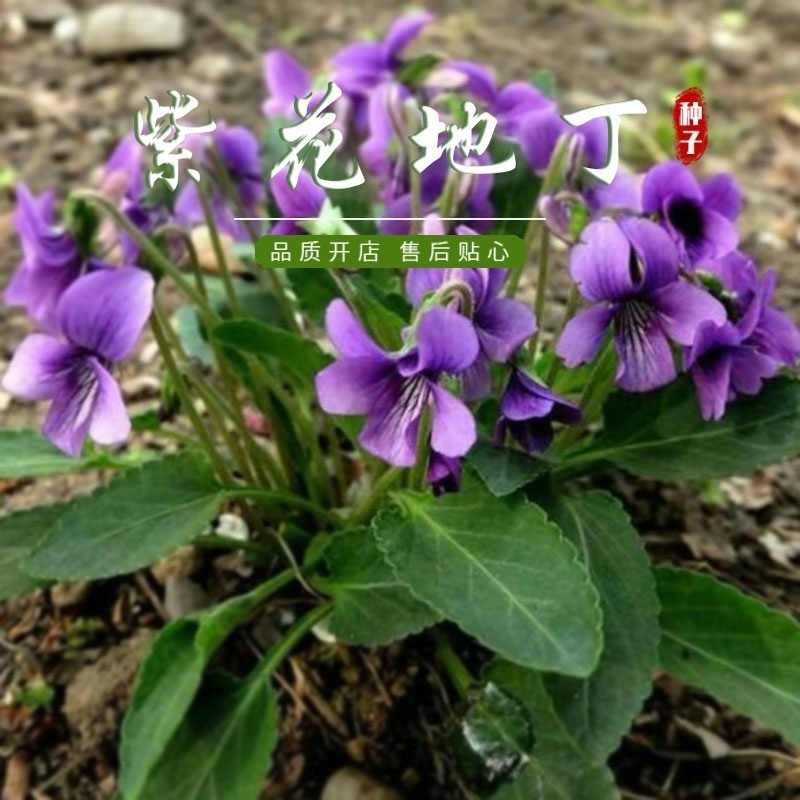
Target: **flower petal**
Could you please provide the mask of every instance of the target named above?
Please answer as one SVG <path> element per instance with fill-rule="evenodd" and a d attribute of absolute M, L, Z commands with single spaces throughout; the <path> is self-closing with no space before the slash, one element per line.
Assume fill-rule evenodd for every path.
<path fill-rule="evenodd" d="M 492 360 L 503 363 L 509 360 L 514 353 L 536 330 L 536 321 L 532 310 L 522 302 L 511 299 L 495 299 L 482 305 L 475 315 L 474 320 L 482 349 Z"/>
<path fill-rule="evenodd" d="M 382 56 L 385 62 L 393 69 L 399 56 L 402 52 L 412 41 L 418 37 L 423 28 L 429 24 L 435 17 L 430 13 L 423 12 L 404 16 L 396 20 L 389 29 L 382 43 Z"/>
<path fill-rule="evenodd" d="M 417 346 L 418 356 L 415 371 L 444 372 L 456 374 L 465 370 L 475 362 L 479 352 L 479 341 L 471 321 L 454 311 L 437 305 L 425 313 L 417 329 Z"/>
<path fill-rule="evenodd" d="M 691 370 L 691 375 L 697 393 L 703 419 L 708 421 L 721 419 L 724 414 L 730 391 L 731 357 L 730 352 L 721 352 L 717 357 L 703 360 L 697 363 Z"/>
<path fill-rule="evenodd" d="M 62 342 L 49 335 L 41 334 L 31 334 L 20 344 L 15 352 L 2 381 L 3 388 L 11 394 L 27 400 L 43 400 L 52 398 L 63 390 L 65 376 L 68 372 L 74 359 L 80 355 L 78 349 L 70 344 Z"/>
<path fill-rule="evenodd" d="M 294 189 L 289 186 L 284 173 L 279 173 L 270 179 L 270 191 L 283 217 L 305 218 L 314 219 L 319 215 L 326 198 L 325 191 L 315 183 L 311 175 L 304 170 L 300 172 L 297 185 Z"/>
<path fill-rule="evenodd" d="M 616 376 L 617 385 L 630 392 L 647 392 L 665 385 L 677 377 L 671 348 L 668 340 L 660 325 L 658 314 L 654 311 L 647 312 L 643 315 L 630 313 L 626 308 L 618 314 L 615 320 L 615 345 L 619 360 Z"/>
<path fill-rule="evenodd" d="M 641 281 L 637 288 L 643 292 L 649 292 L 675 281 L 679 274 L 679 253 L 668 233 L 659 225 L 647 219 L 630 217 L 619 220 L 619 226 L 629 241 L 641 265 L 643 273 Z"/>
<path fill-rule="evenodd" d="M 452 457 L 459 457 L 465 455 L 476 441 L 477 434 L 475 421 L 468 407 L 448 391 L 437 385 L 433 385 L 431 390 L 433 399 L 433 409 L 431 433 L 431 443 L 433 450 L 445 456 Z"/>
<path fill-rule="evenodd" d="M 389 356 L 372 340 L 356 316 L 342 299 L 335 299 L 328 306 L 325 317 L 325 328 L 329 338 L 341 356 L 349 358 L 361 358 L 365 357 L 389 360 Z"/>
<path fill-rule="evenodd" d="M 440 287 L 447 277 L 449 270 L 444 268 L 416 268 L 408 270 L 406 276 L 405 289 L 407 297 L 414 306 L 419 306 L 427 293 L 434 291 Z"/>
<path fill-rule="evenodd" d="M 606 332 L 614 316 L 614 310 L 605 306 L 597 306 L 576 314 L 565 326 L 557 344 L 556 351 L 557 355 L 562 358 L 567 367 L 574 367 L 580 364 L 591 361 L 596 357 Z"/>
<path fill-rule="evenodd" d="M 320 405 L 324 411 L 330 414 L 347 415 L 360 415 L 367 414 L 381 396 L 390 393 L 399 394 L 397 373 L 393 363 L 389 359 L 365 357 L 344 358 L 329 365 L 319 372 L 314 380 Z"/>
<path fill-rule="evenodd" d="M 81 453 L 84 441 L 89 431 L 99 390 L 98 378 L 90 358 L 80 357 L 73 360 L 70 370 L 64 377 L 61 390 L 53 399 L 43 427 L 43 433 L 61 450 L 72 457 L 78 457 Z"/>
<path fill-rule="evenodd" d="M 582 295 L 590 300 L 596 301 L 621 299 L 631 294 L 636 287 L 631 270 L 631 244 L 621 228 L 615 221 L 605 219 L 590 223 L 583 233 L 580 243 L 573 248 L 570 257 L 570 274 L 578 285 Z"/>
<path fill-rule="evenodd" d="M 274 50 L 266 53 L 263 59 L 263 71 L 265 84 L 276 103 L 272 107 L 285 115 L 285 109 L 293 109 L 295 98 L 305 97 L 311 89 L 311 82 L 305 69 L 291 54 L 284 50 Z"/>
<path fill-rule="evenodd" d="M 683 281 L 677 281 L 649 295 L 648 302 L 658 311 L 663 329 L 670 338 L 680 344 L 689 346 L 693 343 L 698 327 L 706 321 L 720 326 L 726 321 L 727 315 L 725 309 L 720 302 L 703 289 Z"/>
<path fill-rule="evenodd" d="M 730 174 L 722 173 L 710 178 L 703 182 L 701 187 L 706 206 L 710 209 L 721 214 L 730 220 L 734 222 L 741 212 L 742 204 L 742 196 L 737 182 Z"/>
<path fill-rule="evenodd" d="M 655 166 L 646 173 L 642 186 L 642 205 L 645 213 L 660 213 L 664 211 L 667 201 L 671 198 L 680 198 L 699 203 L 703 202 L 703 193 L 692 173 L 687 167 L 676 161 L 670 161 Z"/>
<path fill-rule="evenodd" d="M 96 359 L 91 359 L 92 365 L 98 384 L 97 393 L 90 420 L 89 434 L 94 441 L 102 445 L 113 445 L 125 442 L 130 434 L 131 425 L 119 384 Z"/>

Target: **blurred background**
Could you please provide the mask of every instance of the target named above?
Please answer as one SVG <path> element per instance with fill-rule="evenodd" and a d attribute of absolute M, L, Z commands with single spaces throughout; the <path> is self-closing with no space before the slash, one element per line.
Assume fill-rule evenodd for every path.
<path fill-rule="evenodd" d="M 438 17 L 413 47 L 486 62 L 503 81 L 549 73 L 565 112 L 602 102 L 639 98 L 649 107 L 648 116 L 625 128 L 621 157 L 636 168 L 672 154 L 671 106 L 678 92 L 694 84 L 703 87 L 708 105 L 709 145 L 697 171 L 707 174 L 730 169 L 742 184 L 746 204 L 741 222 L 744 248 L 780 273 L 779 302 L 800 319 L 800 146 L 800 3 L 796 0 L 673 2 L 654 0 L 456 0 L 427 4 Z M 215 119 L 260 129 L 264 90 L 261 59 L 266 49 L 287 48 L 317 75 L 335 50 L 353 39 L 375 37 L 409 7 L 390 0 L 245 0 L 142 3 L 69 0 L 2 0 L 0 7 L 0 286 L 20 259 L 12 221 L 14 183 L 24 181 L 36 192 L 53 187 L 63 196 L 74 186 L 97 185 L 106 158 L 150 96 L 165 101 L 168 88 L 192 94 Z M 0 753 L 4 768 L 3 800 L 112 797 L 117 727 L 146 638 L 141 632 L 164 611 L 159 575 L 99 588 L 57 587 L 43 598 L 6 604 L 0 611 Z M 800 461 L 710 486 L 671 487 L 617 479 L 615 490 L 623 495 L 655 559 L 700 565 L 792 612 L 800 611 Z M 414 798 L 464 797 L 437 748 L 436 720 L 421 723 L 382 699 L 386 687 L 329 696 L 343 683 L 373 685 L 375 671 L 414 685 L 427 654 L 399 650 L 335 666 L 335 676 L 321 677 L 310 702 L 316 722 L 291 720 L 267 797 L 318 797 L 330 773 L 352 765 Z M 710 699 L 664 677 L 613 764 L 628 798 L 797 798 L 800 794 L 798 770 L 785 772 L 787 745 Z M 32 482 L 0 483 L 0 510 L 58 500 L 93 487 L 95 476 L 68 476 Z M 154 350 L 145 345 L 123 373 L 123 389 L 131 406 L 159 396 Z M 27 328 L 21 316 L 0 308 L 0 373 Z M 0 426 L 37 426 L 43 409 L 18 404 L 0 390 Z M 415 750 L 397 746 L 414 728 L 419 725 Z M 730 757 L 732 750 L 761 750 L 750 758 Z M 330 800 L 367 800 L 355 791 Z M 368 795 L 392 800 L 394 793 Z"/>

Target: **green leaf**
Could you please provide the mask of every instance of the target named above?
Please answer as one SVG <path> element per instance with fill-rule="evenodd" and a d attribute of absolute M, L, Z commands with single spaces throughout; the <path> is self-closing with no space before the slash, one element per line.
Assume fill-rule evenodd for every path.
<path fill-rule="evenodd" d="M 461 721 L 456 746 L 456 752 L 472 783 L 482 787 L 492 788 L 517 775 L 529 762 L 529 755 L 534 745 L 534 733 L 530 715 L 523 704 L 490 681 L 476 689 L 469 698 L 469 705 Z"/>
<path fill-rule="evenodd" d="M 749 473 L 758 468 L 792 456 L 800 450 L 800 381 L 783 377 L 768 381 L 759 395 L 752 397 L 741 397 L 729 406 L 723 419 L 717 422 L 704 422 L 700 416 L 697 400 L 690 381 L 684 377 L 660 391 L 641 395 L 618 392 L 609 397 L 604 410 L 605 430 L 590 447 L 567 457 L 567 469 L 595 462 L 610 462 L 643 477 L 669 481 L 718 478 Z"/>
<path fill-rule="evenodd" d="M 31 576 L 24 571 L 23 566 L 34 547 L 39 543 L 46 532 L 68 507 L 66 504 L 56 504 L 19 512 L 0 519 L 0 600 L 27 594 L 42 586 L 43 582 Z"/>
<path fill-rule="evenodd" d="M 536 202 L 542 187 L 542 179 L 532 171 L 524 155 L 518 146 L 505 139 L 499 138 L 489 146 L 492 161 L 496 163 L 508 157 L 510 150 L 516 155 L 516 166 L 514 170 L 494 175 L 490 197 L 495 216 L 502 221 L 496 223 L 492 232 L 496 234 L 514 234 L 523 237 L 529 223 L 526 218 L 539 216 L 536 206 Z M 534 222 L 539 225 L 544 223 Z"/>
<path fill-rule="evenodd" d="M 530 456 L 522 451 L 492 444 L 486 441 L 478 441 L 470 451 L 467 459 L 491 492 L 496 496 L 501 497 L 509 495 L 546 473 L 550 468 L 548 462 Z"/>
<path fill-rule="evenodd" d="M 288 281 L 303 311 L 316 326 L 320 327 L 324 326 L 324 318 L 326 309 L 330 302 L 341 295 L 334 279 L 327 270 L 317 269 L 290 269 L 286 271 Z"/>
<path fill-rule="evenodd" d="M 194 451 L 150 462 L 129 471 L 87 497 L 75 501 L 65 513 L 57 519 L 29 560 L 26 568 L 36 577 L 67 581 L 98 579 L 131 572 L 150 564 L 202 533 L 215 514 L 223 495 L 222 487 L 217 483 L 207 462 Z"/>
<path fill-rule="evenodd" d="M 495 662 L 487 672 L 488 678 L 523 703 L 535 725 L 536 742 L 531 755 L 531 762 L 516 781 L 503 787 L 492 796 L 492 800 L 619 800 L 620 796 L 615 786 L 613 776 L 608 768 L 593 759 L 577 739 L 554 707 L 541 674 L 506 662 Z"/>
<path fill-rule="evenodd" d="M 681 680 L 699 687 L 796 743 L 800 743 L 800 625 L 788 615 L 773 609 L 710 576 L 685 570 L 662 568 L 655 571 L 662 608 L 661 622 L 662 632 L 660 655 L 662 668 Z"/>
<path fill-rule="evenodd" d="M 515 503 L 493 497 L 476 479 L 471 489 L 437 499 L 405 491 L 394 496 L 399 508 L 379 514 L 372 528 L 397 577 L 419 598 L 502 656 L 524 665 L 579 676 L 587 676 L 597 664 L 601 648 L 599 599 L 575 550 L 539 508 L 522 500 Z"/>
<path fill-rule="evenodd" d="M 24 429 L 0 431 L 0 478 L 7 479 L 26 477 L 38 477 L 79 470 L 88 465 L 86 459 L 69 457 L 56 448 L 37 431 Z"/>
<path fill-rule="evenodd" d="M 271 764 L 272 754 L 278 739 L 278 711 L 277 698 L 267 679 L 256 671 L 243 682 L 223 673 L 212 674 L 205 680 L 186 717 L 172 738 L 146 785 L 143 797 L 161 800 L 254 800 L 258 798 Z"/>
<path fill-rule="evenodd" d="M 404 61 L 400 67 L 396 76 L 397 82 L 409 86 L 422 86 L 433 70 L 442 62 L 442 56 L 432 53 L 424 53 L 417 57 L 410 59 Z"/>
<path fill-rule="evenodd" d="M 334 610 L 328 622 L 331 633 L 346 643 L 372 647 L 382 646 L 420 631 L 436 622 L 439 616 L 428 606 L 413 596 L 407 587 L 397 580 L 367 529 L 361 528 L 340 533 L 324 552 L 330 575 L 314 579 L 314 586 L 334 599 Z"/>
<path fill-rule="evenodd" d="M 559 496 L 552 505 L 546 506 L 550 516 L 578 549 L 601 599 L 604 647 L 597 669 L 585 681 L 556 675 L 544 675 L 543 683 L 550 696 L 553 708 L 585 752 L 601 763 L 616 749 L 651 690 L 652 674 L 658 663 L 659 605 L 652 570 L 639 536 L 619 502 L 608 493 L 595 491 L 573 496 Z"/>
<path fill-rule="evenodd" d="M 282 366 L 301 378 L 310 381 L 325 366 L 331 362 L 331 357 L 324 353 L 316 342 L 301 337 L 284 329 L 264 323 L 254 319 L 239 319 L 221 323 L 213 328 L 211 336 L 224 345 L 241 351 L 274 359 Z"/>
<path fill-rule="evenodd" d="M 120 753 L 121 763 L 119 782 L 120 791 L 125 800 L 146 800 L 147 795 L 143 794 L 149 775 L 185 716 L 200 686 L 205 669 L 215 652 L 231 632 L 253 614 L 264 600 L 264 592 L 261 586 L 249 594 L 234 598 L 198 616 L 179 619 L 166 626 L 155 640 L 141 668 L 134 693 L 122 726 Z"/>

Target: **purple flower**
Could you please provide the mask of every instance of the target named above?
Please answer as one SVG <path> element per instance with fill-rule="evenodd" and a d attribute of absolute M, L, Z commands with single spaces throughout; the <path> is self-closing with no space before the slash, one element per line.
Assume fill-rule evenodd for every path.
<path fill-rule="evenodd" d="M 720 279 L 727 294 L 729 321 L 721 325 L 705 324 L 700 327 L 693 343 L 684 353 L 684 366 L 691 373 L 700 402 L 704 419 L 718 419 L 723 416 L 726 404 L 738 394 L 757 394 L 764 379 L 774 376 L 781 366 L 794 366 L 800 357 L 800 333 L 787 315 L 771 305 L 775 287 L 775 272 L 769 272 L 762 278 L 752 260 L 738 250 L 719 260 L 698 268 L 716 275 Z"/>
<path fill-rule="evenodd" d="M 59 299 L 70 284 L 77 279 L 86 267 L 76 242 L 68 231 L 56 223 L 54 214 L 55 196 L 54 192 L 47 192 L 35 198 L 23 183 L 16 186 L 17 205 L 14 220 L 16 230 L 21 240 L 23 258 L 5 290 L 4 300 L 7 305 L 24 307 L 31 318 L 44 330 L 53 330 L 55 323 L 55 310 Z"/>
<path fill-rule="evenodd" d="M 572 249 L 570 271 L 583 296 L 597 305 L 578 314 L 568 322 L 557 345 L 557 352 L 569 367 L 595 359 L 607 329 L 613 328 L 615 345 L 619 360 L 616 379 L 619 386 L 629 391 L 645 392 L 669 383 L 676 375 L 670 341 L 691 346 L 698 328 L 704 320 L 722 324 L 726 318 L 724 307 L 704 290 L 680 279 L 676 249 L 669 237 L 657 224 L 645 219 L 627 218 L 619 221 L 603 220 L 591 223 L 584 232 L 581 242 Z"/>
<path fill-rule="evenodd" d="M 299 62 L 287 52 L 282 50 L 274 50 L 265 54 L 263 61 L 264 81 L 270 96 L 263 102 L 262 109 L 265 116 L 275 118 L 296 119 L 295 102 L 296 98 L 305 98 L 312 90 L 312 84 L 307 72 Z M 316 104 L 312 99 L 310 106 L 312 109 Z"/>
<path fill-rule="evenodd" d="M 482 268 L 415 268 L 407 272 L 406 291 L 409 301 L 418 308 L 429 293 L 448 291 L 449 307 L 456 311 L 469 314 L 480 344 L 479 355 L 463 376 L 465 398 L 470 401 L 485 397 L 491 389 L 490 361 L 506 363 L 514 353 L 536 330 L 536 322 L 533 313 L 524 303 L 500 296 L 509 270 Z"/>
<path fill-rule="evenodd" d="M 602 168 L 608 159 L 608 125 L 606 120 L 601 118 L 592 120 L 581 126 L 571 126 L 562 119 L 556 105 L 552 104 L 525 114 L 517 123 L 517 136 L 522 151 L 532 170 L 540 174 L 546 171 L 559 139 L 566 134 L 575 138 L 578 152 L 577 157 L 581 164 L 594 168 Z"/>
<path fill-rule="evenodd" d="M 499 442 L 503 442 L 508 431 L 528 453 L 535 454 L 544 452 L 553 440 L 553 422 L 571 425 L 580 424 L 583 415 L 579 407 L 549 389 L 515 367 L 500 402 L 500 417 L 496 425 L 495 434 Z"/>
<path fill-rule="evenodd" d="M 434 494 L 438 496 L 459 490 L 462 472 L 462 463 L 460 459 L 443 456 L 433 450 L 430 455 L 427 473 L 427 479 L 433 490 Z"/>
<path fill-rule="evenodd" d="M 376 42 L 358 42 L 342 49 L 331 60 L 337 69 L 333 79 L 340 87 L 345 94 L 357 97 L 366 97 L 375 87 L 394 78 L 394 74 L 402 64 L 401 55 L 405 49 L 433 19 L 433 15 L 426 13 L 417 13 L 404 16 L 396 20 L 390 28 L 383 40 Z"/>
<path fill-rule="evenodd" d="M 478 354 L 478 339 L 470 322 L 455 312 L 439 306 L 425 313 L 418 323 L 414 344 L 398 353 L 387 353 L 374 343 L 343 300 L 334 300 L 326 312 L 326 329 L 341 358 L 323 370 L 316 376 L 316 388 L 321 407 L 328 413 L 340 415 L 366 415 L 367 421 L 358 440 L 367 451 L 391 464 L 402 467 L 412 467 L 416 460 L 416 446 L 421 420 L 426 409 L 431 408 L 431 447 L 433 452 L 448 458 L 464 456 L 476 439 L 475 422 L 467 406 L 438 383 L 442 374 L 460 374 L 473 363 Z"/>
<path fill-rule="evenodd" d="M 62 338 L 44 334 L 32 334 L 25 339 L 15 353 L 2 382 L 3 389 L 24 399 L 52 401 L 43 429 L 44 434 L 65 453 L 74 457 L 79 455 L 87 435 L 100 444 L 116 444 L 125 440 L 131 428 L 119 386 L 108 370 L 111 364 L 128 357 L 135 345 L 151 312 L 154 282 L 149 274 L 134 267 L 102 269 L 79 278 L 60 296 L 55 315 Z"/>
<path fill-rule="evenodd" d="M 315 219 L 319 216 L 326 198 L 324 190 L 315 183 L 311 175 L 305 171 L 301 171 L 296 188 L 291 188 L 281 173 L 270 180 L 271 193 L 278 207 L 280 214 L 291 219 L 279 219 L 269 232 L 274 235 L 282 235 L 303 234 L 307 232 L 293 218 Z"/>
<path fill-rule="evenodd" d="M 702 261 L 721 258 L 736 248 L 739 236 L 734 223 L 741 209 L 741 194 L 732 176 L 719 174 L 700 184 L 687 167 L 677 162 L 667 162 L 654 167 L 645 174 L 642 189 L 642 203 L 645 214 L 658 214 L 661 222 L 679 246 L 689 267 Z"/>
<path fill-rule="evenodd" d="M 241 205 L 237 205 L 216 185 L 211 194 L 211 204 L 214 220 L 221 231 L 240 241 L 248 238 L 247 229 L 244 224 L 235 220 L 236 216 L 257 216 L 257 206 L 264 200 L 265 192 L 262 176 L 258 139 L 248 130 L 240 126 L 230 126 L 220 123 L 209 139 L 202 138 L 197 140 L 213 146 L 227 172 Z M 180 223 L 187 225 L 201 224 L 205 219 L 199 196 L 199 186 L 193 181 L 186 181 L 175 205 L 175 216 Z M 201 154 L 201 162 L 205 161 L 207 167 L 214 167 L 207 154 Z"/>

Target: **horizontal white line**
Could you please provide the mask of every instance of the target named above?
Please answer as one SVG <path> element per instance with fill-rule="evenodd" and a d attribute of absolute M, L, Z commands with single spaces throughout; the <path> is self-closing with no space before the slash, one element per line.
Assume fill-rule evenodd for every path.
<path fill-rule="evenodd" d="M 435 220 L 448 221 L 461 221 L 465 222 L 484 221 L 546 221 L 546 218 L 479 218 L 475 217 L 455 218 L 448 218 L 436 217 Z M 336 218 L 345 221 L 423 221 L 430 218 L 426 217 L 391 217 L 369 218 L 364 217 L 358 218 L 346 218 Z M 312 221 L 319 220 L 319 217 L 307 218 L 294 218 L 281 216 L 276 218 L 256 217 L 235 217 L 234 220 L 239 221 Z"/>

